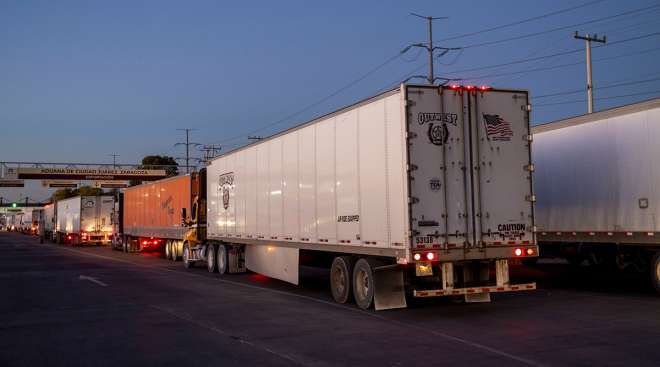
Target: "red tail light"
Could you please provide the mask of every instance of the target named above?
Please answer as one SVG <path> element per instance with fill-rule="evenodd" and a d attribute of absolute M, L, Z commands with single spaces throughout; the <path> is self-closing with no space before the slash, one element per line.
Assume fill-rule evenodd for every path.
<path fill-rule="evenodd" d="M 427 260 L 431 261 L 435 259 L 435 253 L 431 252 L 428 252 L 426 255 Z"/>
<path fill-rule="evenodd" d="M 453 90 L 460 89 L 460 85 L 454 84 L 452 84 L 448 87 Z"/>
<path fill-rule="evenodd" d="M 476 87 L 472 85 L 469 85 L 465 86 L 465 89 L 468 90 L 474 90 L 475 88 Z"/>
<path fill-rule="evenodd" d="M 526 252 L 528 253 L 526 254 L 530 256 L 534 255 L 534 249 L 530 248 L 528 248 Z"/>
<path fill-rule="evenodd" d="M 147 239 L 146 241 L 145 239 L 143 242 L 143 245 L 147 245 L 148 243 Z"/>
<path fill-rule="evenodd" d="M 516 248 L 514 251 L 515 256 L 522 256 L 523 254 L 523 250 L 520 248 Z"/>
<path fill-rule="evenodd" d="M 421 260 L 421 254 L 419 253 L 415 253 L 413 256 L 414 260 L 418 261 Z"/>
<path fill-rule="evenodd" d="M 70 235 L 68 235 L 67 238 L 68 240 L 72 240 L 72 236 Z"/>
<path fill-rule="evenodd" d="M 482 91 L 490 90 L 491 88 L 491 87 L 483 85 L 478 88 Z"/>

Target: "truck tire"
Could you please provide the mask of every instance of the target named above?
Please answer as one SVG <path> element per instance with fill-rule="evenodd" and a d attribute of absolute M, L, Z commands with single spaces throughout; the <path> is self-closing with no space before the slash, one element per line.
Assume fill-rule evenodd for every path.
<path fill-rule="evenodd" d="M 350 256 L 337 256 L 333 261 L 330 273 L 330 285 L 333 298 L 337 303 L 344 304 L 352 297 L 352 280 L 353 270 L 355 263 L 355 259 Z"/>
<path fill-rule="evenodd" d="M 172 259 L 171 258 L 171 241 L 169 240 L 167 240 L 165 246 L 165 258 L 168 260 Z"/>
<path fill-rule="evenodd" d="M 216 260 L 217 248 L 215 244 L 209 244 L 207 247 L 207 252 L 206 256 L 207 260 L 207 269 L 209 273 L 213 273 L 217 271 L 217 264 Z"/>
<path fill-rule="evenodd" d="M 373 306 L 374 290 L 374 268 L 379 265 L 379 262 L 375 260 L 366 258 L 362 258 L 357 261 L 354 267 L 352 279 L 353 279 L 353 293 L 355 302 L 360 309 L 366 310 Z"/>
<path fill-rule="evenodd" d="M 656 291 L 660 294 L 660 251 L 657 251 L 653 257 L 652 261 L 651 262 L 651 267 L 650 271 L 651 279 Z"/>
<path fill-rule="evenodd" d="M 228 270 L 228 254 L 227 247 L 224 245 L 220 244 L 217 249 L 216 254 L 216 267 L 219 274 L 222 275 L 227 274 Z"/>
<path fill-rule="evenodd" d="M 184 243 L 183 250 L 183 255 L 182 253 L 184 267 L 188 269 L 193 268 L 194 266 L 194 261 L 190 261 L 189 258 L 189 245 L 188 243 Z"/>
<path fill-rule="evenodd" d="M 176 262 L 177 261 L 179 260 L 180 256 L 178 249 L 178 241 L 172 241 L 171 244 L 171 260 Z"/>

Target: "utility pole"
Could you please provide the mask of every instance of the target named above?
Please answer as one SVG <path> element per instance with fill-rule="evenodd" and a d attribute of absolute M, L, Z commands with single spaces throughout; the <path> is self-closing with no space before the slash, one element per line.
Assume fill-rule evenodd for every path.
<path fill-rule="evenodd" d="M 110 154 L 108 155 L 113 157 L 113 168 L 116 169 L 116 158 L 120 155 L 112 153 L 114 154 Z"/>
<path fill-rule="evenodd" d="M 585 40 L 586 54 L 587 80 L 588 107 L 588 112 L 589 114 L 593 113 L 593 91 L 592 72 L 591 49 L 591 42 L 606 43 L 606 36 L 603 36 L 603 38 L 599 39 L 597 33 L 592 36 L 588 34 L 584 36 L 580 36 L 576 30 L 573 38 L 578 39 Z"/>
<path fill-rule="evenodd" d="M 209 145 L 203 145 L 201 149 L 202 152 L 204 152 L 204 157 L 202 161 L 206 164 L 217 155 L 217 154 L 221 149 L 221 145 L 211 144 Z"/>
<path fill-rule="evenodd" d="M 190 146 L 197 146 L 201 144 L 197 143 L 194 143 L 190 142 L 190 133 L 191 131 L 195 131 L 197 129 L 188 128 L 184 128 L 182 129 L 176 129 L 179 131 L 185 131 L 186 135 L 186 142 L 184 143 L 176 143 L 175 146 L 181 145 L 185 145 L 186 149 L 186 154 L 185 158 L 186 166 L 186 173 L 190 173 L 190 167 L 189 163 L 190 159 Z"/>
<path fill-rule="evenodd" d="M 427 49 L 429 58 L 429 73 L 426 79 L 432 86 L 436 79 L 434 75 L 434 58 L 433 35 L 433 21 L 441 19 L 449 19 L 446 17 L 439 17 L 425 16 L 414 13 L 411 13 L 411 15 L 427 20 L 428 24 L 428 45 L 420 44 L 414 44 L 413 46 L 417 47 L 421 47 Z"/>

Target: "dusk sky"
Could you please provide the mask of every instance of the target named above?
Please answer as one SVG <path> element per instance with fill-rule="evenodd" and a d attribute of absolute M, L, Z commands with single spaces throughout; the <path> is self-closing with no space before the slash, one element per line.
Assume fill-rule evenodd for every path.
<path fill-rule="evenodd" d="M 436 46 L 467 47 L 462 51 L 453 51 L 436 61 L 436 73 L 441 76 L 470 79 L 466 83 L 530 90 L 531 97 L 559 93 L 552 97 L 532 99 L 534 124 L 586 113 L 586 92 L 563 94 L 585 88 L 584 42 L 573 38 L 574 31 L 608 36 L 606 46 L 593 48 L 596 110 L 608 108 L 660 96 L 660 2 L 647 0 L 559 1 L 318 1 L 20 1 L 0 2 L 0 161 L 85 162 L 112 162 L 111 153 L 119 154 L 119 162 L 134 163 L 150 153 L 183 157 L 183 148 L 173 146 L 185 137 L 177 128 L 195 128 L 191 140 L 201 143 L 220 143 L 226 150 L 246 142 L 247 134 L 268 135 L 379 92 L 412 74 L 426 74 L 427 55 L 416 47 L 334 96 L 275 126 L 270 125 L 334 93 L 389 59 L 409 44 L 427 41 L 426 22 L 408 13 L 450 17 L 434 23 Z M 591 5 L 488 32 L 477 32 L 585 4 Z M 0 189 L 0 195 L 13 200 L 35 189 Z M 489 45 L 479 44 L 561 28 L 565 29 Z M 538 58 L 573 50 L 577 51 L 558 57 Z M 546 69 L 520 74 L 512 73 L 531 69 Z M 493 68 L 484 67 L 512 62 L 516 63 Z M 445 40 L 468 33 L 478 34 Z M 537 58 L 529 63 L 516 61 Z M 37 190 L 34 195 L 48 196 Z"/>

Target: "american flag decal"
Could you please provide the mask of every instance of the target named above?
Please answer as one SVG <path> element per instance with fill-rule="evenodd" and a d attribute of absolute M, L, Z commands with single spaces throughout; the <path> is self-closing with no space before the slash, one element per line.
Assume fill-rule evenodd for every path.
<path fill-rule="evenodd" d="M 502 119 L 499 115 L 495 115 L 483 114 L 484 121 L 487 135 L 489 139 L 504 141 L 508 141 L 513 136 L 513 132 L 511 128 L 510 123 Z"/>

